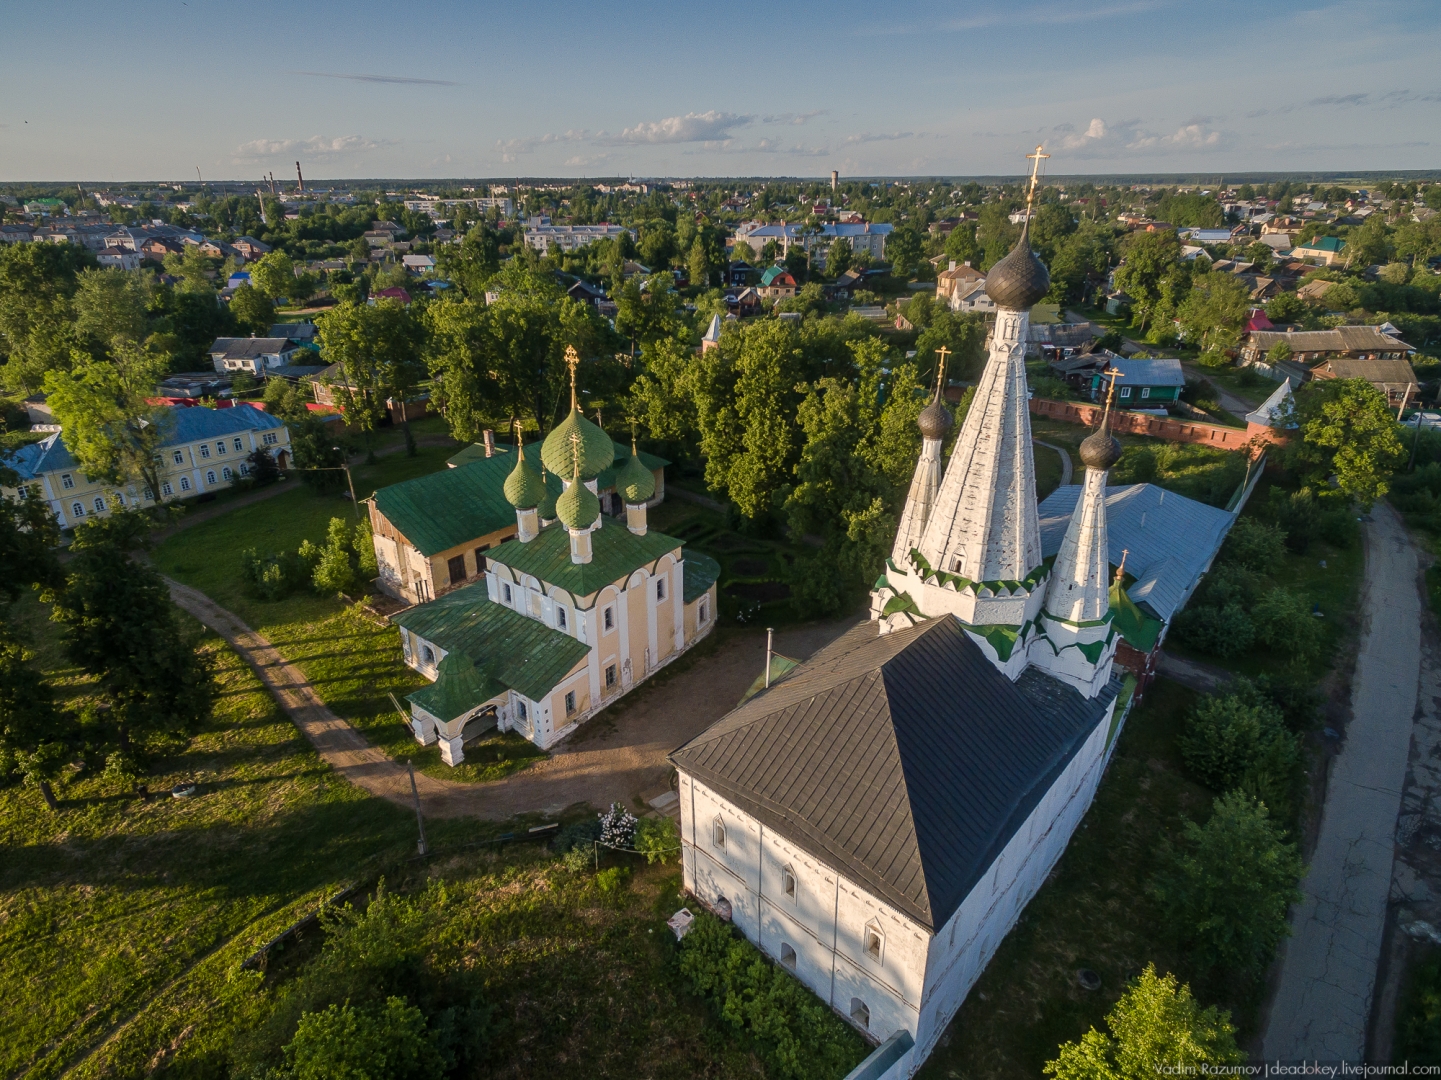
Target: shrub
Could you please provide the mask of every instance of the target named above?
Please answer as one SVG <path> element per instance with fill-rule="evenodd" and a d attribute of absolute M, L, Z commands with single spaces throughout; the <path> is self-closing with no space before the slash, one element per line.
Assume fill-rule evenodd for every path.
<path fill-rule="evenodd" d="M 623 808 L 619 802 L 613 802 L 607 811 L 599 815 L 601 842 L 617 848 L 631 848 L 636 833 L 637 819 Z"/>
<path fill-rule="evenodd" d="M 1236 520 L 1227 537 L 1223 549 L 1223 555 L 1252 570 L 1262 572 L 1273 569 L 1284 558 L 1286 533 L 1280 526 L 1264 523 L 1254 518 L 1242 516 Z"/>
<path fill-rule="evenodd" d="M 301 1016 L 294 1039 L 284 1049 L 294 1080 L 437 1080 L 444 1075 L 441 1059 L 427 1037 L 425 1016 L 401 997 L 389 997 L 382 1005 L 356 1009 L 348 1002 Z"/>
<path fill-rule="evenodd" d="M 1150 963 L 1140 976 L 1131 982 L 1106 1018 L 1109 1037 L 1092 1028 L 1079 1041 L 1060 1045 L 1057 1058 L 1046 1063 L 1043 1073 L 1061 1080 L 1144 1080 L 1163 1074 L 1185 1075 L 1199 1070 L 1200 1065 L 1233 1065 L 1243 1060 L 1228 1013 L 1213 1007 L 1202 1009 L 1192 996 L 1188 985 L 1180 984 L 1173 974 L 1159 975 Z"/>
<path fill-rule="evenodd" d="M 240 575 L 244 591 L 252 597 L 273 602 L 284 598 L 300 588 L 309 586 L 314 566 L 298 553 L 278 553 L 262 556 L 256 548 L 250 548 L 241 553 Z"/>
<path fill-rule="evenodd" d="M 1195 778 L 1219 793 L 1239 787 L 1278 811 L 1284 820 L 1290 820 L 1302 775 L 1302 762 L 1297 738 L 1287 730 L 1283 714 L 1247 681 L 1240 680 L 1232 693 L 1205 697 L 1195 706 L 1179 743 L 1185 765 Z"/>
<path fill-rule="evenodd" d="M 320 552 L 312 576 L 312 581 L 317 592 L 323 595 L 334 595 L 356 591 L 360 584 L 352 559 L 353 541 L 350 529 L 342 518 L 332 518 L 329 523 L 326 546 Z"/>
<path fill-rule="evenodd" d="M 663 864 L 667 863 L 678 854 L 680 847 L 680 837 L 677 823 L 667 815 L 661 817 L 641 819 L 637 829 L 634 845 L 637 851 L 645 854 L 648 865 L 659 862 Z"/>
<path fill-rule="evenodd" d="M 1198 362 L 1204 366 L 1217 369 L 1228 366 L 1232 363 L 1231 359 L 1223 349 L 1213 346 L 1200 353 L 1197 358 Z"/>
<path fill-rule="evenodd" d="M 1433 955 L 1416 966 L 1410 977 L 1398 1018 L 1394 1059 L 1431 1064 L 1441 1062 L 1441 955 Z"/>
<path fill-rule="evenodd" d="M 1254 639 L 1254 627 L 1243 606 L 1236 601 L 1220 606 L 1200 605 L 1183 610 L 1175 620 L 1175 629 L 1180 640 L 1202 652 L 1221 658 L 1228 658 L 1242 654 L 1250 647 Z"/>
<path fill-rule="evenodd" d="M 864 1058 L 867 1050 L 860 1038 L 794 977 L 770 963 L 759 951 L 711 914 L 701 911 L 680 946 L 679 972 L 692 992 L 708 1000 L 726 1023 L 754 1038 L 777 1075 L 798 1080 L 842 1076 Z"/>
<path fill-rule="evenodd" d="M 596 818 L 587 818 L 562 827 L 552 841 L 552 849 L 559 854 L 564 854 L 575 849 L 583 849 L 588 857 L 592 849 L 592 842 L 601 838 L 601 824 Z"/>
<path fill-rule="evenodd" d="M 1269 591 L 1251 611 L 1251 618 L 1255 628 L 1257 640 L 1282 654 L 1301 659 L 1311 659 L 1319 652 L 1323 641 L 1321 624 L 1313 615 L 1305 598 L 1279 587 Z"/>
<path fill-rule="evenodd" d="M 1267 967 L 1281 938 L 1287 933 L 1287 906 L 1302 899 L 1297 886 L 1304 867 L 1294 845 L 1283 842 L 1283 831 L 1271 820 L 1266 805 L 1238 790 L 1215 799 L 1213 817 L 1203 826 L 1187 821 L 1181 847 L 1163 851 L 1163 867 L 1150 884 L 1150 893 L 1162 907 L 1166 922 L 1202 973 L 1218 971 L 1248 979 L 1257 978 Z"/>

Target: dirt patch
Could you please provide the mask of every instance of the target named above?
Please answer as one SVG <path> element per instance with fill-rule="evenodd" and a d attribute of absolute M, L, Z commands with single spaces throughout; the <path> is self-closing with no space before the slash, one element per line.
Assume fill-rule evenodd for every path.
<path fill-rule="evenodd" d="M 788 599 L 792 596 L 789 584 L 777 581 L 766 581 L 764 582 L 753 582 L 735 583 L 726 587 L 726 593 L 733 597 L 764 603 Z"/>

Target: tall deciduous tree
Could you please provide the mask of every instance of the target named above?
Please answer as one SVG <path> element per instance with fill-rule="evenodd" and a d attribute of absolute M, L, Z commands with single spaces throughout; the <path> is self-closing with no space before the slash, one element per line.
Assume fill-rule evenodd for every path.
<path fill-rule="evenodd" d="M 1188 339 L 1204 349 L 1224 349 L 1235 345 L 1250 304 L 1250 288 L 1244 280 L 1232 274 L 1214 272 L 1193 276 L 1190 290 L 1180 307 L 1178 316 Z"/>
<path fill-rule="evenodd" d="M 267 253 L 250 267 L 250 284 L 273 303 L 284 297 L 292 297 L 295 280 L 295 266 L 289 255 L 282 251 L 274 250 Z"/>
<path fill-rule="evenodd" d="M 18 769 L 29 783 L 37 787 L 52 811 L 59 806 L 51 785 L 63 766 L 73 756 L 76 728 L 74 720 L 56 707 L 51 688 L 29 662 L 33 657 L 7 627 L 0 625 L 0 777 Z"/>
<path fill-rule="evenodd" d="M 1174 310 L 1174 305 L 1184 299 L 1184 290 L 1178 286 L 1189 278 L 1180 260 L 1180 244 L 1175 234 L 1168 232 L 1134 232 L 1121 245 L 1122 262 L 1115 272 L 1115 286 L 1131 297 L 1138 327 L 1143 330 Z"/>
<path fill-rule="evenodd" d="M 246 284 L 238 287 L 231 296 L 229 307 L 232 316 L 242 331 L 255 335 L 264 335 L 274 320 L 275 313 L 273 304 L 260 290 L 250 285 Z"/>
<path fill-rule="evenodd" d="M 1302 438 L 1291 440 L 1287 447 L 1288 463 L 1303 475 L 1310 486 L 1323 491 L 1334 474 L 1339 492 L 1367 507 L 1389 491 L 1389 479 L 1405 456 L 1385 397 L 1369 383 L 1362 379 L 1314 380 L 1303 385 L 1293 396 L 1295 417 Z"/>
<path fill-rule="evenodd" d="M 215 693 L 209 670 L 182 632 L 164 582 L 148 564 L 133 557 L 144 544 L 148 523 L 136 513 L 118 513 L 89 521 L 77 529 L 65 585 L 54 597 L 54 618 L 62 625 L 67 652 L 73 661 L 96 680 L 106 707 L 106 726 L 127 769 L 143 768 L 145 760 L 182 746 L 211 712 Z"/>
<path fill-rule="evenodd" d="M 1044 1073 L 1059 1080 L 1149 1080 L 1163 1074 L 1187 1075 L 1205 1065 L 1218 1066 L 1233 1065 L 1243 1061 L 1228 1014 L 1214 1007 L 1202 1008 L 1192 997 L 1189 986 L 1179 983 L 1174 974 L 1159 975 L 1151 964 L 1131 983 L 1106 1018 L 1109 1036 L 1092 1027 L 1080 1040 L 1060 1045 L 1057 1058 L 1046 1063 Z"/>
<path fill-rule="evenodd" d="M 159 454 L 173 421 L 167 408 L 146 403 L 166 369 L 166 360 L 118 336 L 112 339 L 111 360 L 92 360 L 80 353 L 72 371 L 50 371 L 43 384 L 55 417 L 62 427 L 66 446 L 88 477 L 115 484 L 141 482 L 152 499 L 158 500 L 161 492 Z"/>
<path fill-rule="evenodd" d="M 46 372 L 58 367 L 69 367 L 73 336 L 73 300 L 78 272 L 94 259 L 77 244 L 16 244 L 0 247 L 0 343 L 7 358 L 2 372 L 5 386 L 29 393 L 41 387 Z"/>
<path fill-rule="evenodd" d="M 95 269 L 82 272 L 78 277 L 74 305 L 77 329 L 93 338 L 102 345 L 110 345 L 118 340 L 130 344 L 140 344 L 146 338 L 148 327 L 148 312 L 155 293 L 154 279 L 149 272 L 112 269 Z"/>
<path fill-rule="evenodd" d="M 371 434 L 385 414 L 387 397 L 404 403 L 424 376 L 423 346 L 424 326 L 399 301 L 387 299 L 373 304 L 341 304 L 317 320 L 317 336 L 325 361 L 342 366 L 339 376 L 331 380 L 346 409 L 347 420 Z M 408 448 L 414 446 L 408 420 L 402 410 Z"/>

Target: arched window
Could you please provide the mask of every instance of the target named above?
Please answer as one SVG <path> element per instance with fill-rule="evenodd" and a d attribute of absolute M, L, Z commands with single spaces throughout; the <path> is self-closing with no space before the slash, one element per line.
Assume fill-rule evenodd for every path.
<path fill-rule="evenodd" d="M 77 501 L 72 504 L 72 512 L 75 517 L 83 517 L 85 514 L 83 504 Z"/>
<path fill-rule="evenodd" d="M 435 655 L 432 649 L 429 645 L 422 645 L 421 652 L 422 662 L 427 665 L 433 665 L 435 662 Z"/>
<path fill-rule="evenodd" d="M 795 970 L 797 963 L 797 957 L 794 948 L 786 942 L 782 942 L 780 948 L 780 963 L 784 966 L 791 970 Z"/>
<path fill-rule="evenodd" d="M 182 476 L 179 480 L 179 486 L 182 491 L 188 491 L 192 488 L 188 477 Z"/>
<path fill-rule="evenodd" d="M 231 469 L 227 466 L 222 469 L 222 478 L 228 481 L 232 479 L 233 475 Z"/>
<path fill-rule="evenodd" d="M 206 474 L 206 480 L 207 484 L 214 485 L 216 482 L 216 473 L 212 470 L 208 470 Z"/>
<path fill-rule="evenodd" d="M 787 897 L 793 900 L 796 898 L 796 878 L 792 869 L 789 865 L 782 869 L 781 876 L 783 893 Z"/>
<path fill-rule="evenodd" d="M 716 817 L 713 822 L 712 834 L 713 846 L 720 851 L 726 849 L 726 830 L 724 822 L 720 817 Z"/>
<path fill-rule="evenodd" d="M 96 513 L 101 513 L 106 509 L 103 497 L 97 497 L 93 501 L 94 509 Z"/>
<path fill-rule="evenodd" d="M 861 999 L 853 997 L 850 1003 L 850 1018 L 862 1029 L 869 1030 L 870 1018 L 870 1011 L 868 1005 Z"/>

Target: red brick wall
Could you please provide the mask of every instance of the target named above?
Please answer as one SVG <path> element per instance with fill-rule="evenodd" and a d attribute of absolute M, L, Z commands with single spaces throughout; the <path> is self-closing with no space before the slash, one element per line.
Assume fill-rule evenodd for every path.
<path fill-rule="evenodd" d="M 1245 430 L 1202 422 L 1123 411 L 1112 411 L 1110 419 L 1111 430 L 1121 433 L 1150 436 L 1168 441 L 1202 444 L 1228 450 L 1248 449 L 1255 440 L 1280 443 L 1284 439 L 1271 428 L 1249 423 Z M 1048 418 L 1094 427 L 1100 423 L 1102 407 L 1096 404 L 1052 400 L 1032 397 L 1029 403 L 1031 412 Z"/>

